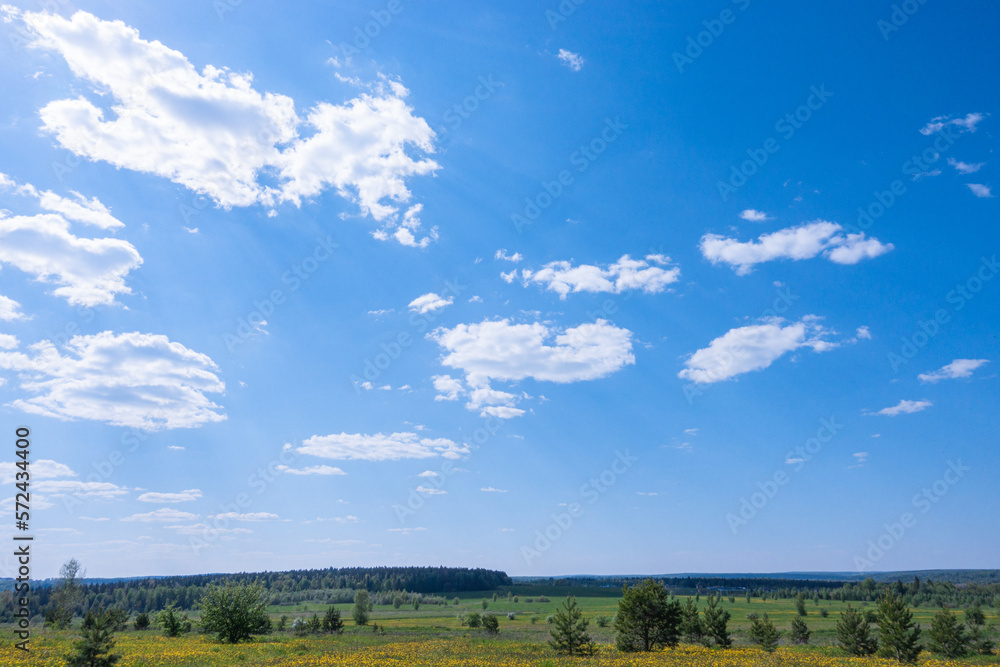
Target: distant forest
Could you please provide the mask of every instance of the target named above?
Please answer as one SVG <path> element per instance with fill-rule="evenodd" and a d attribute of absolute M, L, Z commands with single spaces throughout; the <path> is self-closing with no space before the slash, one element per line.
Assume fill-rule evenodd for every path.
<path fill-rule="evenodd" d="M 374 605 L 390 605 L 399 592 L 420 596 L 422 604 L 445 604 L 458 592 L 496 592 L 525 596 L 620 596 L 623 584 L 636 585 L 641 577 L 588 577 L 513 579 L 500 570 L 434 567 L 376 567 L 372 568 L 336 568 L 274 572 L 202 575 L 86 582 L 81 585 L 78 614 L 97 607 L 122 609 L 130 613 L 155 612 L 172 605 L 181 610 L 196 609 L 207 585 L 231 582 L 261 582 L 273 604 L 284 605 L 314 602 L 329 604 L 352 602 L 356 590 L 368 590 Z M 892 590 L 913 606 L 959 608 L 973 604 L 1000 609 L 1000 586 L 994 571 L 981 571 L 975 576 L 959 577 L 959 582 L 930 580 L 912 574 L 912 580 L 878 581 L 870 577 L 860 581 L 843 581 L 749 577 L 682 576 L 657 578 L 672 594 L 786 599 L 800 595 L 815 600 L 874 602 L 885 591 Z M 31 616 L 44 615 L 52 603 L 58 584 L 52 581 L 31 587 Z M 11 622 L 14 605 L 12 590 L 0 591 L 0 622 Z M 946 574 L 942 571 L 921 574 Z"/>

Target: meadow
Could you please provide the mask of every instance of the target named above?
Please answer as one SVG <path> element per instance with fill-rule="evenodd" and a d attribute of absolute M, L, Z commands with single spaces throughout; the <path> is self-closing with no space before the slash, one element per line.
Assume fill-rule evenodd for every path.
<path fill-rule="evenodd" d="M 767 654 L 750 646 L 746 640 L 747 612 L 766 613 L 785 634 L 796 612 L 793 600 L 726 599 L 722 605 L 732 613 L 730 628 L 734 636 L 734 648 L 727 650 L 685 645 L 653 654 L 627 654 L 615 650 L 613 629 L 597 627 L 598 616 L 612 617 L 616 610 L 618 597 L 576 596 L 590 622 L 590 631 L 601 650 L 592 658 L 559 657 L 546 645 L 551 626 L 545 621 L 564 600 L 551 594 L 548 602 L 539 602 L 537 596 L 520 595 L 517 603 L 502 597 L 495 602 L 491 593 L 459 593 L 459 604 L 423 605 L 417 610 L 407 607 L 376 606 L 368 626 L 356 627 L 350 621 L 351 604 L 337 605 L 347 624 L 343 634 L 296 637 L 286 630 L 234 646 L 222 644 L 196 632 L 170 639 L 158 630 L 122 632 L 116 636 L 121 667 L 339 666 L 368 667 L 384 665 L 457 667 L 461 665 L 500 667 L 575 665 L 588 666 L 747 667 L 759 665 L 772 666 L 886 667 L 897 663 L 876 659 L 850 658 L 834 646 L 834 630 L 837 617 L 846 604 L 832 601 L 808 602 L 806 620 L 813 635 L 809 646 L 788 646 L 784 641 L 775 654 Z M 72 630 L 59 632 L 35 627 L 30 660 L 14 651 L 11 630 L 0 631 L 0 667 L 29 664 L 33 667 L 59 667 L 76 636 Z M 481 630 L 462 627 L 458 615 L 482 610 L 482 599 L 500 619 L 500 634 L 491 638 Z M 271 606 L 268 612 L 276 624 L 283 615 L 289 624 L 293 619 L 322 615 L 327 605 L 307 603 L 291 606 Z M 922 666 L 1000 665 L 999 656 L 984 656 L 947 661 L 922 653 Z M 914 609 L 915 620 L 926 627 L 936 609 L 922 608 Z M 995 631 L 998 610 L 988 609 L 987 622 Z M 828 617 L 821 617 L 819 609 L 827 609 Z M 508 612 L 515 612 L 515 620 L 507 619 Z"/>

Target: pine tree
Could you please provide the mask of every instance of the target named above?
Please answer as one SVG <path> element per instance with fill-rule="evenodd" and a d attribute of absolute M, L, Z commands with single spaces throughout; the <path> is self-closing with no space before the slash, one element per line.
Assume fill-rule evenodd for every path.
<path fill-rule="evenodd" d="M 704 635 L 704 627 L 697 606 L 692 598 L 688 597 L 682 610 L 682 614 L 681 631 L 686 641 L 690 643 L 700 643 Z"/>
<path fill-rule="evenodd" d="M 330 633 L 341 633 L 344 626 L 340 612 L 333 606 L 329 606 L 326 612 L 322 624 L 323 631 Z"/>
<path fill-rule="evenodd" d="M 969 646 L 972 652 L 982 655 L 991 655 L 995 646 L 994 642 L 986 637 L 985 630 L 985 617 L 979 604 L 975 603 L 965 610 L 964 616 L 965 622 L 969 629 Z"/>
<path fill-rule="evenodd" d="M 779 638 L 779 634 L 773 624 L 768 618 L 765 611 L 762 618 L 758 618 L 753 620 L 748 634 L 751 642 L 755 643 L 767 652 L 772 653 L 776 650 Z"/>
<path fill-rule="evenodd" d="M 841 647 L 852 656 L 868 656 L 874 654 L 878 647 L 877 640 L 870 635 L 870 625 L 863 614 L 848 604 L 845 610 L 841 615 L 836 625 L 837 640 Z"/>
<path fill-rule="evenodd" d="M 554 621 L 553 628 L 550 632 L 552 639 L 549 644 L 558 654 L 573 655 L 593 655 L 596 651 L 596 647 L 587 631 L 589 621 L 583 618 L 582 613 L 574 598 L 567 597 L 565 604 L 557 610 Z"/>
<path fill-rule="evenodd" d="M 904 600 L 890 590 L 878 599 L 877 620 L 880 644 L 879 653 L 881 657 L 893 658 L 902 663 L 915 663 L 922 647 L 918 642 L 921 630 L 913 621 L 912 613 L 907 607 Z"/>
<path fill-rule="evenodd" d="M 640 584 L 623 590 L 623 598 L 619 601 L 615 627 L 617 631 L 616 646 L 623 651 L 650 651 L 657 647 L 675 647 L 679 643 L 683 613 L 680 603 L 675 600 L 670 600 L 664 587 L 650 578 Z"/>
<path fill-rule="evenodd" d="M 112 667 L 120 659 L 121 655 L 112 653 L 115 643 L 111 627 L 111 621 L 105 613 L 101 611 L 91 616 L 92 621 L 87 628 L 81 629 L 81 639 L 73 643 L 73 653 L 65 659 L 67 667 Z"/>
<path fill-rule="evenodd" d="M 795 600 L 796 611 L 799 617 L 803 617 L 807 616 L 807 611 L 805 605 L 805 601 L 803 595 L 799 592 Z"/>
<path fill-rule="evenodd" d="M 790 638 L 793 643 L 800 644 L 808 644 L 811 634 L 811 632 L 804 621 L 800 618 L 794 618 L 791 623 Z"/>
<path fill-rule="evenodd" d="M 946 609 L 942 609 L 933 617 L 929 634 L 928 648 L 933 652 L 942 655 L 947 658 L 956 658 L 967 655 L 970 638 L 954 613 Z"/>
<path fill-rule="evenodd" d="M 727 627 L 728 622 L 731 616 L 729 611 L 725 610 L 718 606 L 718 598 L 711 596 L 708 599 L 708 604 L 704 613 L 704 622 L 705 634 L 713 639 L 716 645 L 722 648 L 726 648 L 730 647 L 732 642 Z"/>

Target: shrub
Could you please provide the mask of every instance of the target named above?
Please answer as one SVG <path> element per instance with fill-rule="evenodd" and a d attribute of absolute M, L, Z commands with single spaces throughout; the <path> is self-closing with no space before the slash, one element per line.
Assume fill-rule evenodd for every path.
<path fill-rule="evenodd" d="M 499 633 L 499 622 L 497 618 L 494 614 L 490 613 L 483 616 L 482 623 L 483 630 L 488 634 L 495 635 Z"/>
<path fill-rule="evenodd" d="M 66 661 L 67 667 L 113 667 L 121 656 L 112 653 L 115 643 L 111 627 L 112 621 L 107 614 L 102 611 L 95 614 L 90 614 L 91 621 L 88 627 L 81 629 L 81 639 L 73 643 L 73 651 Z"/>
<path fill-rule="evenodd" d="M 148 613 L 142 612 L 135 617 L 134 624 L 134 630 L 139 631 L 147 630 L 150 626 L 150 617 Z"/>
<path fill-rule="evenodd" d="M 749 630 L 748 635 L 751 642 L 758 645 L 765 651 L 771 653 L 775 652 L 778 643 L 779 635 L 774 625 L 768 618 L 765 612 L 762 617 L 753 621 Z"/>
<path fill-rule="evenodd" d="M 598 627 L 605 628 L 609 626 L 610 622 L 610 618 L 604 615 L 600 615 L 594 618 L 595 622 Z"/>
<path fill-rule="evenodd" d="M 341 633 L 344 626 L 340 612 L 332 606 L 329 606 L 326 612 L 322 624 L 322 629 L 328 633 Z"/>
<path fill-rule="evenodd" d="M 201 599 L 202 615 L 202 625 L 207 632 L 216 634 L 220 641 L 234 644 L 247 639 L 256 634 L 265 634 L 270 628 L 270 620 L 266 613 L 266 603 L 263 586 L 256 583 L 228 583 L 222 586 L 210 585 Z"/>
<path fill-rule="evenodd" d="M 480 627 L 481 623 L 481 615 L 477 612 L 470 612 L 466 617 L 466 622 L 469 628 L 473 628 L 474 629 Z"/>
<path fill-rule="evenodd" d="M 508 612 L 507 615 L 508 620 L 515 620 L 516 616 L 516 612 L 511 611 L 513 612 Z"/>

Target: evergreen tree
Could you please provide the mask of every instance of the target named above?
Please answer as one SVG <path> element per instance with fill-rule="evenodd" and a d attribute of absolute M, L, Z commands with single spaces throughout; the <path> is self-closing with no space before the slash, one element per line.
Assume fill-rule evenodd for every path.
<path fill-rule="evenodd" d="M 801 593 L 796 596 L 795 602 L 796 610 L 798 616 L 803 617 L 807 616 L 807 611 L 805 605 L 805 599 Z"/>
<path fill-rule="evenodd" d="M 112 667 L 120 659 L 121 655 L 112 653 L 115 643 L 111 627 L 111 621 L 104 612 L 102 611 L 92 615 L 92 621 L 87 628 L 81 628 L 81 639 L 73 643 L 73 652 L 67 657 L 66 662 L 67 667 Z"/>
<path fill-rule="evenodd" d="M 352 610 L 352 615 L 355 625 L 362 626 L 367 625 L 369 618 L 370 599 L 367 590 L 358 590 L 355 594 L 354 600 L 355 604 Z"/>
<path fill-rule="evenodd" d="M 933 617 L 929 634 L 928 649 L 947 658 L 956 658 L 967 655 L 970 638 L 954 613 L 947 609 L 942 609 Z"/>
<path fill-rule="evenodd" d="M 334 606 L 329 606 L 325 614 L 322 625 L 323 632 L 331 633 L 341 633 L 344 626 L 340 613 Z"/>
<path fill-rule="evenodd" d="M 596 652 L 596 648 L 587 630 L 589 623 L 584 617 L 574 598 L 567 597 L 565 604 L 557 610 L 550 634 L 552 638 L 548 643 L 558 654 L 591 656 Z"/>
<path fill-rule="evenodd" d="M 862 613 L 848 604 L 844 612 L 842 612 L 836 626 L 837 641 L 844 650 L 851 655 L 858 656 L 868 656 L 874 654 L 878 647 L 877 640 L 870 633 L 870 624 Z"/>
<path fill-rule="evenodd" d="M 800 618 L 794 618 L 791 623 L 790 638 L 793 643 L 800 644 L 808 644 L 811 634 L 811 632 L 804 621 Z"/>
<path fill-rule="evenodd" d="M 147 630 L 150 625 L 150 617 L 148 613 L 142 612 L 137 615 L 134 621 L 134 630 L 139 631 Z"/>
<path fill-rule="evenodd" d="M 483 615 L 482 624 L 483 629 L 487 634 L 494 635 L 499 634 L 499 622 L 497 616 L 492 613 Z"/>
<path fill-rule="evenodd" d="M 703 624 L 705 629 L 705 634 L 713 640 L 718 647 L 725 648 L 731 647 L 732 640 L 727 628 L 728 622 L 731 616 L 730 612 L 721 608 L 716 597 L 710 596 L 708 599 L 708 603 L 705 611 Z"/>
<path fill-rule="evenodd" d="M 701 642 L 704 635 L 704 627 L 697 606 L 692 598 L 688 597 L 682 610 L 683 614 L 681 626 L 681 631 L 686 641 L 690 643 L 697 643 Z"/>
<path fill-rule="evenodd" d="M 772 653 L 776 650 L 779 638 L 779 634 L 775 627 L 765 612 L 761 618 L 757 618 L 752 621 L 748 634 L 749 638 L 751 642 L 758 645 L 767 652 Z"/>
<path fill-rule="evenodd" d="M 175 612 L 174 605 L 171 604 L 157 614 L 156 621 L 159 626 L 164 630 L 164 634 L 168 637 L 177 637 L 183 632 L 183 620 L 180 615 Z"/>
<path fill-rule="evenodd" d="M 623 590 L 623 598 L 619 602 L 615 628 L 618 632 L 616 644 L 621 651 L 650 651 L 658 647 L 676 647 L 680 638 L 683 613 L 680 603 L 675 600 L 669 600 L 665 588 L 650 578 L 640 584 Z"/>
<path fill-rule="evenodd" d="M 922 647 L 918 642 L 921 631 L 919 627 L 913 622 L 912 613 L 907 607 L 904 600 L 891 590 L 879 597 L 877 618 L 880 646 L 878 653 L 882 657 L 893 658 L 902 663 L 915 663 Z"/>

